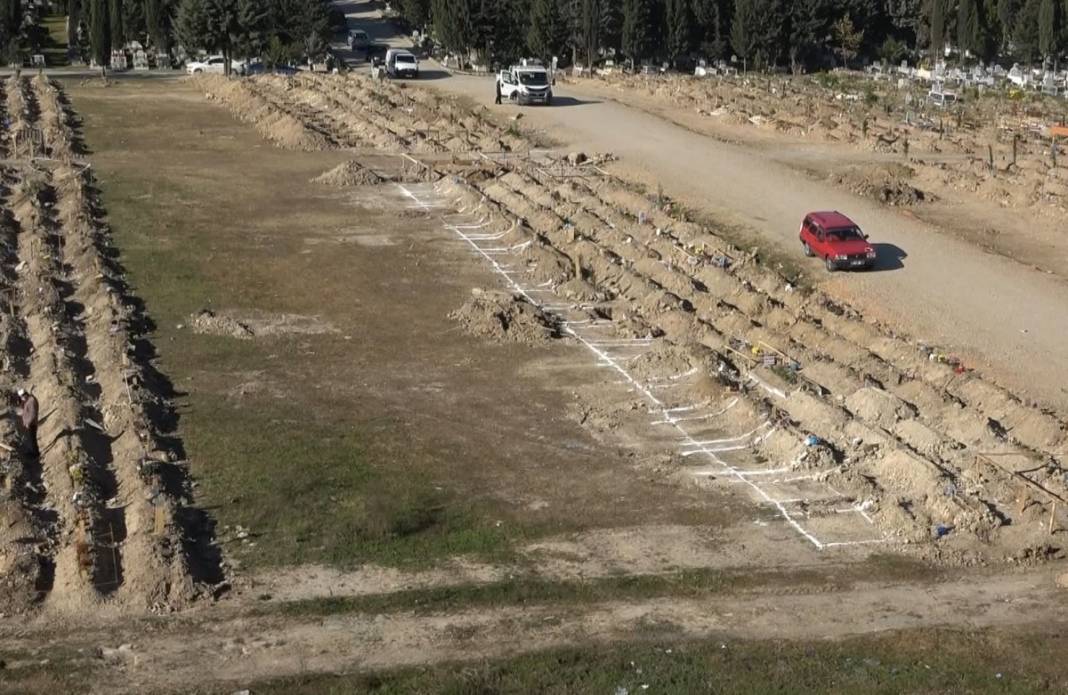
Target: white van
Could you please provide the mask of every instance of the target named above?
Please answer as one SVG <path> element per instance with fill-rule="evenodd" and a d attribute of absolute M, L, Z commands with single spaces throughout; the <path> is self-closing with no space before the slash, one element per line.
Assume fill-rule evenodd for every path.
<path fill-rule="evenodd" d="M 397 49 L 389 49 L 386 54 L 385 65 L 388 76 L 392 78 L 418 78 L 419 74 L 419 68 L 418 61 L 414 54 L 407 50 Z"/>

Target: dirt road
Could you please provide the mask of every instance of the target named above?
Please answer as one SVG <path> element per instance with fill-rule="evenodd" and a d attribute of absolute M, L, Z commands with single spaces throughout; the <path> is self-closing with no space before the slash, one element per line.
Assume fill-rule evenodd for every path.
<path fill-rule="evenodd" d="M 523 108 L 523 124 L 545 131 L 565 149 L 613 153 L 622 158 L 623 167 L 651 183 L 662 185 L 666 194 L 714 214 L 727 223 L 746 225 L 780 248 L 801 255 L 796 237 L 798 224 L 805 213 L 817 209 L 837 209 L 849 213 L 880 245 L 880 271 L 862 274 L 836 274 L 823 280 L 824 289 L 871 315 L 908 330 L 914 337 L 950 347 L 1009 387 L 1025 391 L 1052 405 L 1068 408 L 1068 354 L 1061 349 L 1068 340 L 1068 324 L 1063 317 L 1068 304 L 1068 288 L 1057 279 L 970 246 L 908 216 L 811 179 L 773 160 L 775 155 L 710 139 L 629 106 L 585 96 L 580 88 L 558 88 L 556 103 L 551 109 Z M 488 77 L 448 76 L 428 65 L 423 85 L 468 96 L 489 106 L 494 89 Z M 345 3 L 351 22 L 369 28 L 374 36 L 386 38 L 384 27 L 362 3 Z"/>
<path fill-rule="evenodd" d="M 918 590 L 913 585 L 869 584 L 844 592 L 789 590 L 771 594 L 718 596 L 715 600 L 670 598 L 570 606 L 537 605 L 423 613 L 407 611 L 387 614 L 341 613 L 284 618 L 268 615 L 215 614 L 208 624 L 196 611 L 146 632 L 143 624 L 84 623 L 78 633 L 61 640 L 71 656 L 63 662 L 73 667 L 95 666 L 90 692 L 113 692 L 124 689 L 176 689 L 195 684 L 242 688 L 266 679 L 318 672 L 386 669 L 483 657 L 494 658 L 567 645 L 624 642 L 636 639 L 699 639 L 717 636 L 727 640 L 804 638 L 814 634 L 836 638 L 909 628 L 930 628 L 963 622 L 973 629 L 1012 626 L 1040 619 L 1064 619 L 1064 611 L 1047 576 L 1042 572 L 991 577 L 978 588 L 972 581 L 941 583 Z M 31 625 L 12 635 L 0 635 L 0 650 L 21 650 L 27 642 L 48 639 Z M 517 629 L 523 632 L 522 644 L 515 643 Z"/>

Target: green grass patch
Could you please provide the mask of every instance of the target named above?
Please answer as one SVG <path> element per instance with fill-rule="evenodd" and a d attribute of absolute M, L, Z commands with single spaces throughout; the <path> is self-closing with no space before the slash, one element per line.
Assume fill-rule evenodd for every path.
<path fill-rule="evenodd" d="M 326 675 L 294 677 L 255 686 L 253 692 L 321 695 L 367 693 L 382 695 L 421 693 L 466 694 L 540 693 L 544 694 L 597 693 L 639 695 L 643 693 L 863 693 L 867 694 L 930 693 L 1014 693 L 1065 692 L 1068 681 L 1061 656 L 1068 647 L 1066 633 L 1020 634 L 1013 631 L 973 630 L 909 630 L 835 642 L 747 641 L 730 640 L 678 641 L 656 636 L 626 644 L 561 648 L 499 661 L 441 665 L 361 675 Z"/>
<path fill-rule="evenodd" d="M 351 612 L 375 614 L 396 611 L 443 612 L 514 605 L 575 605 L 665 597 L 693 599 L 728 593 L 787 586 L 792 589 L 847 590 L 856 583 L 877 576 L 880 581 L 939 579 L 940 573 L 916 561 L 895 557 L 876 556 L 866 562 L 837 568 L 832 573 L 823 568 L 787 571 L 746 568 L 723 569 L 697 568 L 659 574 L 610 576 L 596 579 L 566 581 L 518 576 L 505 581 L 482 584 L 467 584 L 352 597 L 324 597 L 263 607 L 264 614 L 277 612 L 292 616 L 320 616 Z"/>
<path fill-rule="evenodd" d="M 361 428 L 344 418 L 309 421 L 297 406 L 259 401 L 237 410 L 227 398 L 203 394 L 185 417 L 185 427 L 194 434 L 195 460 L 205 462 L 194 468 L 195 476 L 210 493 L 202 502 L 211 508 L 220 526 L 220 537 L 228 553 L 246 565 L 324 562 L 343 567 L 366 561 L 399 566 L 416 566 L 454 555 L 471 555 L 491 560 L 507 557 L 515 530 L 492 522 L 478 506 L 436 483 L 424 472 L 389 454 L 393 444 L 380 438 L 381 426 Z M 238 525 L 250 534 L 238 539 Z M 390 467 L 374 463 L 391 460 Z"/>
<path fill-rule="evenodd" d="M 112 88 L 71 87 L 72 100 L 81 115 L 103 203 L 134 292 L 143 299 L 158 327 L 152 338 L 159 351 L 159 367 L 175 384 L 179 431 L 198 487 L 197 503 L 214 516 L 225 553 L 245 567 L 318 562 L 347 567 L 366 562 L 413 567 L 448 556 L 507 557 L 513 542 L 524 534 L 499 513 L 499 502 L 466 493 L 462 484 L 434 468 L 443 456 L 426 441 L 412 441 L 408 423 L 384 416 L 361 395 L 358 353 L 340 334 L 271 336 L 252 341 L 193 333 L 189 315 L 203 308 L 258 308 L 299 314 L 347 316 L 353 298 L 366 299 L 351 284 L 345 261 L 323 260 L 310 273 L 301 230 L 350 224 L 351 209 L 318 205 L 308 178 L 336 164 L 337 154 L 287 153 L 264 145 L 254 131 L 206 104 L 197 91 L 170 82 L 146 84 L 130 82 Z"/>

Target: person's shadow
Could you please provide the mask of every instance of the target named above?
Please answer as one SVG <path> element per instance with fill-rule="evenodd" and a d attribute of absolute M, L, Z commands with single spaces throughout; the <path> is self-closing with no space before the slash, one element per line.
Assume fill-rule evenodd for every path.
<path fill-rule="evenodd" d="M 898 270 L 904 268 L 903 260 L 909 256 L 904 250 L 894 244 L 886 243 L 874 243 L 872 246 L 876 252 L 876 261 L 870 270 L 878 272 Z"/>

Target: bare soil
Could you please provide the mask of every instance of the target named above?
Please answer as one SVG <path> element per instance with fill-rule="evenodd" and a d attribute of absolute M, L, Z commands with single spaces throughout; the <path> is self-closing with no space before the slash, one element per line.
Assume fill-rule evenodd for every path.
<path fill-rule="evenodd" d="M 533 141 L 484 110 L 419 89 L 342 75 L 224 81 L 205 80 L 77 92 L 102 147 L 93 157 L 125 220 L 142 220 L 144 194 L 155 196 L 150 222 L 124 228 L 167 356 L 149 363 L 123 347 L 126 284 L 108 292 L 100 199 L 76 168 L 11 167 L 7 199 L 17 255 L 3 261 L 17 292 L 7 344 L 31 343 L 8 386 L 30 381 L 56 409 L 41 431 L 47 437 L 71 428 L 63 453 L 45 452 L 40 472 L 14 454 L 9 465 L 19 483 L 3 513 L 0 608 L 25 611 L 25 622 L 0 628 L 0 652 L 49 658 L 33 645 L 48 644 L 58 669 L 92 671 L 85 690 L 233 688 L 307 672 L 368 671 L 456 660 L 491 659 L 558 646 L 630 641 L 639 630 L 691 640 L 714 636 L 840 639 L 871 631 L 1061 623 L 1063 564 L 1066 430 L 1064 416 L 959 358 L 952 348 L 918 339 L 821 289 L 808 289 L 658 192 L 655 196 L 594 162 L 525 154 Z M 183 495 L 146 497 L 136 463 L 156 430 L 137 404 L 166 402 L 168 390 L 149 391 L 155 370 L 125 386 L 124 376 L 158 363 L 185 389 L 183 419 L 166 443 L 182 452 L 157 458 L 182 472 Z M 197 544 L 169 554 L 144 521 L 150 509 L 192 509 L 210 503 L 227 583 L 210 582 L 191 569 Z M 82 557 L 75 499 L 86 499 L 88 530 L 118 506 L 126 533 L 118 542 L 87 546 L 94 573 L 109 556 L 122 564 L 123 586 L 104 597 L 76 573 Z M 56 86 L 39 79 L 8 85 L 9 113 L 46 114 Z M 776 574 L 762 583 L 690 592 L 693 571 Z M 454 591 L 459 607 L 398 609 L 391 594 Z M 117 112 L 148 123 L 184 122 L 170 140 L 108 125 Z M 55 560 L 57 584 L 40 599 L 37 554 Z M 558 589 L 529 604 L 517 586 L 533 581 Z M 595 587 L 634 582 L 626 600 L 604 599 Z M 329 171 L 361 179 L 329 187 L 311 180 Z M 343 599 L 384 601 L 380 610 L 344 608 Z M 132 492 L 121 506 L 109 504 L 108 484 Z M 477 605 L 478 591 L 499 591 L 503 604 Z M 59 284 L 70 281 L 82 306 L 74 311 Z M 93 483 L 79 489 L 72 450 Z M 89 419 L 119 436 L 97 439 Z M 179 611 L 164 624 L 150 616 L 162 609 Z M 56 230 L 83 233 L 59 244 Z M 223 107 L 252 126 L 233 125 Z M 35 518 L 54 508 L 58 523 Z"/>

